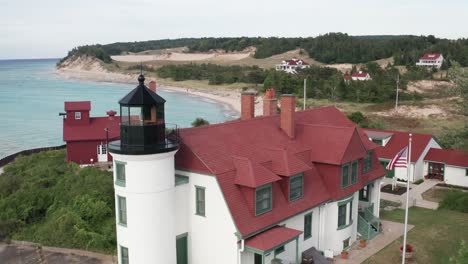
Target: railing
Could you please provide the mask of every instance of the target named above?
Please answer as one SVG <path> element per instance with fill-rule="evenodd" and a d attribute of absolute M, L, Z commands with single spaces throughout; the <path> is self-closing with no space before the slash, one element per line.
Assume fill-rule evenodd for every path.
<path fill-rule="evenodd" d="M 358 214 L 358 230 L 361 235 L 367 240 L 371 239 L 377 235 L 380 231 L 380 219 L 375 216 L 372 211 L 371 208 L 373 208 L 373 203 L 370 207 L 364 208 L 363 212 Z"/>
<path fill-rule="evenodd" d="M 14 161 L 15 158 L 20 155 L 24 155 L 25 156 L 44 151 L 53 150 L 57 150 L 66 148 L 66 145 L 61 145 L 59 146 L 47 147 L 25 150 L 12 154 L 1 159 L 0 160 L 0 167 L 2 167 L 13 161 Z"/>

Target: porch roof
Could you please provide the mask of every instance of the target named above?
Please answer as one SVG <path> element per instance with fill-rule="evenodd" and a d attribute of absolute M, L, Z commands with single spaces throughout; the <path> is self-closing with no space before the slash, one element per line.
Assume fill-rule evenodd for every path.
<path fill-rule="evenodd" d="M 277 226 L 254 236 L 250 238 L 245 241 L 245 246 L 254 250 L 262 252 L 267 252 L 272 250 L 277 247 L 287 243 L 297 238 L 302 232 L 302 231 L 280 226 Z"/>

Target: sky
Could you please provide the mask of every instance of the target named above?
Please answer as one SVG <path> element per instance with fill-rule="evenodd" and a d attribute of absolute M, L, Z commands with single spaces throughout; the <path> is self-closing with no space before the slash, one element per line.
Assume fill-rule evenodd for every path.
<path fill-rule="evenodd" d="M 138 41 L 171 38 L 194 37 L 232 37 L 247 36 L 308 37 L 333 32 L 343 32 L 352 35 L 395 35 L 399 34 L 428 35 L 451 39 L 468 37 L 468 0 L 362 0 L 358 1 L 342 0 L 289 0 L 150 0 L 0 0 L 0 59 L 56 58 L 65 56 L 69 50 L 76 46 L 88 44 Z"/>

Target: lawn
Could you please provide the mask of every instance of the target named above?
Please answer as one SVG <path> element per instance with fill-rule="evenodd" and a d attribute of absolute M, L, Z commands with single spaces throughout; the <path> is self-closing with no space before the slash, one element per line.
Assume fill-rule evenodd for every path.
<path fill-rule="evenodd" d="M 449 193 L 458 190 L 455 190 L 447 188 L 441 188 L 433 187 L 422 194 L 423 199 L 430 201 L 437 202 L 441 202 L 447 195 Z"/>
<path fill-rule="evenodd" d="M 409 209 L 409 223 L 416 226 L 408 233 L 408 242 L 415 247 L 414 259 L 407 263 L 421 263 L 425 264 L 434 263 L 448 263 L 450 257 L 456 255 L 459 248 L 461 240 L 468 240 L 468 214 L 441 209 L 437 211 L 415 207 Z M 401 263 L 401 257 L 399 251 L 403 239 L 402 236 L 399 240 L 395 241 L 373 256 L 365 261 L 366 264 L 397 263 Z M 398 222 L 404 222 L 404 210 L 399 209 L 392 211 L 381 211 L 381 219 Z"/>

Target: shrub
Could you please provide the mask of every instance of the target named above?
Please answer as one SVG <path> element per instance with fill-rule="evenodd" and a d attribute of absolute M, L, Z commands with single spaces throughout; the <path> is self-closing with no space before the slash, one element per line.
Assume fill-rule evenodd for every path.
<path fill-rule="evenodd" d="M 422 179 L 420 179 L 416 181 L 415 180 L 414 184 L 418 185 L 424 182 L 424 180 Z"/>
<path fill-rule="evenodd" d="M 202 118 L 197 118 L 191 123 L 192 127 L 196 127 L 205 126 L 210 124 L 209 121 L 206 120 Z"/>
<path fill-rule="evenodd" d="M 451 191 L 447 193 L 447 194 L 441 203 L 440 202 L 439 208 L 442 208 L 451 210 L 460 211 L 458 212 L 468 213 L 468 194 L 467 192 L 455 191 Z"/>

